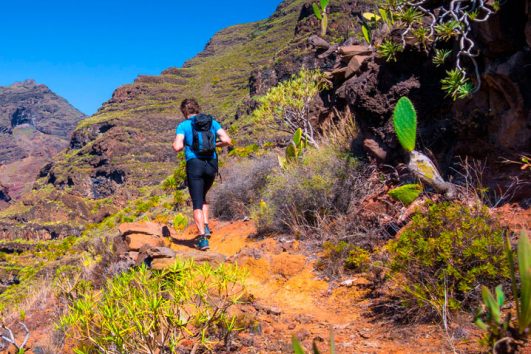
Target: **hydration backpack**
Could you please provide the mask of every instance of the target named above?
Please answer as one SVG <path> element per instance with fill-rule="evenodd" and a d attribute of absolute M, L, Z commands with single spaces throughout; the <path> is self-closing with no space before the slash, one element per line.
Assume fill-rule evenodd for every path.
<path fill-rule="evenodd" d="M 195 153 L 204 157 L 209 157 L 213 155 L 216 149 L 216 135 L 212 131 L 212 127 L 213 117 L 209 115 L 201 114 L 195 116 L 192 122 L 193 140 L 192 148 Z"/>

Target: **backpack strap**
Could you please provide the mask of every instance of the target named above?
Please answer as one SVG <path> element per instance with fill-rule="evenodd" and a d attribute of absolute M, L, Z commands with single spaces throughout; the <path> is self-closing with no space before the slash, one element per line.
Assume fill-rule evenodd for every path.
<path fill-rule="evenodd" d="M 192 149 L 196 152 L 199 148 L 199 141 L 198 132 L 195 127 L 193 120 L 191 122 L 193 137 Z"/>

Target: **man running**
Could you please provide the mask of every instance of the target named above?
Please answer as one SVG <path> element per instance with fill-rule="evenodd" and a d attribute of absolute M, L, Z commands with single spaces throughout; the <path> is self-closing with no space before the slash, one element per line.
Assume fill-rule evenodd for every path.
<path fill-rule="evenodd" d="M 193 205 L 194 220 L 198 230 L 199 235 L 196 239 L 196 247 L 201 250 L 207 250 L 209 246 L 208 239 L 212 233 L 208 226 L 209 206 L 206 200 L 206 195 L 213 183 L 218 170 L 218 162 L 216 148 L 231 145 L 231 139 L 221 126 L 212 116 L 201 113 L 201 109 L 196 99 L 185 99 L 181 104 L 181 112 L 186 119 L 177 126 L 175 139 L 173 143 L 173 149 L 177 152 L 185 150 L 187 182 Z"/>

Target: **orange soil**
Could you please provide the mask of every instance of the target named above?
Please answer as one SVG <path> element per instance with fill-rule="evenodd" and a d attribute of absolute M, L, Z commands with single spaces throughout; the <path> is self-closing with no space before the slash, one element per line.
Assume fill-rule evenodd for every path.
<path fill-rule="evenodd" d="M 240 353 L 284 353 L 291 352 L 290 346 L 291 336 L 297 335 L 309 351 L 313 339 L 318 338 L 323 342 L 319 345 L 326 354 L 330 329 L 333 328 L 338 353 L 430 353 L 451 352 L 442 330 L 438 325 L 397 326 L 383 321 L 374 321 L 367 317 L 369 303 L 364 286 L 368 281 L 361 276 L 355 277 L 353 287 L 331 287 L 329 283 L 320 279 L 314 270 L 314 262 L 310 261 L 299 249 L 297 241 L 282 243 L 274 239 L 254 240 L 248 237 L 256 231 L 252 222 L 234 222 L 230 223 L 214 222 L 210 252 L 220 253 L 248 269 L 249 273 L 247 284 L 248 290 L 254 299 L 258 310 L 246 310 L 254 316 L 254 321 L 260 324 L 262 334 L 253 334 L 245 331 L 239 335 L 248 339 L 252 348 L 241 348 Z M 180 240 L 191 240 L 196 236 L 195 227 L 190 227 L 182 233 L 173 236 Z M 470 351 L 477 341 L 476 335 L 470 342 L 454 343 L 460 351 Z M 182 251 L 186 250 L 187 246 L 172 244 L 172 248 Z M 466 331 L 475 331 L 471 324 Z"/>

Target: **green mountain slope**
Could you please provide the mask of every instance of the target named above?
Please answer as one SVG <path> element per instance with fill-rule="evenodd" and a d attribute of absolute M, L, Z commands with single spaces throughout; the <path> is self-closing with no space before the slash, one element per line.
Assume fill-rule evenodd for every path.
<path fill-rule="evenodd" d="M 21 203 L 16 204 L 0 213 L 0 236 L 6 238 L 31 238 L 38 234 L 42 237 L 62 237 L 79 232 L 86 221 L 98 221 L 116 210 L 128 200 L 142 193 L 142 187 L 156 185 L 169 175 L 176 165 L 175 155 L 171 148 L 175 127 L 180 119 L 179 104 L 185 97 L 197 97 L 205 110 L 213 114 L 228 128 L 234 122 L 237 111 L 251 96 L 250 83 L 251 73 L 262 67 L 274 67 L 286 78 L 303 65 L 313 66 L 304 55 L 310 51 L 306 44 L 306 37 L 319 31 L 317 20 L 313 17 L 309 1 L 297 0 L 283 1 L 271 17 L 262 21 L 234 26 L 221 31 L 212 38 L 203 51 L 180 68 L 169 68 L 157 76 L 140 76 L 131 84 L 118 88 L 96 114 L 82 121 L 74 132 L 70 144 L 70 148 L 42 170 L 35 190 L 25 196 Z M 332 15 L 331 29 L 340 28 L 334 19 L 346 17 L 341 5 L 349 1 L 339 1 L 335 9 L 336 15 Z M 269 84 L 276 81 L 270 77 Z"/>

